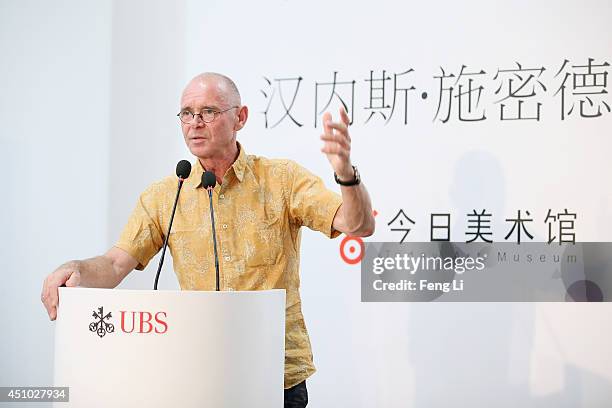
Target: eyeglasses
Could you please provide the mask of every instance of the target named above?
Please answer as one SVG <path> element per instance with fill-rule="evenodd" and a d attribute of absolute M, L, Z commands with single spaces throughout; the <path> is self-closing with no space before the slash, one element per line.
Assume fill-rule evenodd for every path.
<path fill-rule="evenodd" d="M 214 121 L 219 115 L 223 113 L 236 108 L 241 108 L 238 106 L 234 106 L 227 109 L 219 111 L 210 108 L 204 109 L 199 113 L 194 113 L 188 110 L 183 110 L 177 114 L 182 123 L 187 124 L 193 123 L 196 116 L 200 116 L 201 120 L 206 123 L 210 123 Z"/>

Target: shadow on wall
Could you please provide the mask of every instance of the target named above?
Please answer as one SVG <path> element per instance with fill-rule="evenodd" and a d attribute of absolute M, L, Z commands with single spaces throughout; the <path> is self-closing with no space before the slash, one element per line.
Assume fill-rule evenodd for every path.
<path fill-rule="evenodd" d="M 584 394 L 589 390 L 600 393 L 604 390 L 612 390 L 612 385 L 605 378 L 571 364 L 562 365 L 558 374 L 562 380 L 562 388 L 545 395 L 536 395 L 533 390 L 532 360 L 535 347 L 535 303 L 415 303 L 408 310 L 408 350 L 415 381 L 413 406 L 417 408 L 445 406 L 498 407 L 584 407 L 585 401 L 598 400 L 600 394 L 591 396 Z M 450 194 L 455 209 L 462 210 L 486 205 L 487 213 L 504 214 L 505 192 L 504 174 L 498 161 L 486 152 L 469 152 L 458 160 Z M 559 349 L 551 351 L 563 357 L 564 353 Z M 464 230 L 465 225 L 457 225 L 456 231 Z"/>

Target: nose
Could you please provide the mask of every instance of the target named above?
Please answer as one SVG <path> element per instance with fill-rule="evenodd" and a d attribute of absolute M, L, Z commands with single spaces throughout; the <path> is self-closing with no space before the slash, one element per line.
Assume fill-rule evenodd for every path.
<path fill-rule="evenodd" d="M 205 123 L 203 120 L 201 112 L 196 114 L 194 114 L 193 120 L 191 123 L 192 126 L 196 127 L 200 127 L 204 125 Z"/>

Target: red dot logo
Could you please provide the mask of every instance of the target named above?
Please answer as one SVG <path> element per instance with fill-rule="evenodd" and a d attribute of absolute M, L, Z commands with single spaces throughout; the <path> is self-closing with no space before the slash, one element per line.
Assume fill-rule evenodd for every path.
<path fill-rule="evenodd" d="M 346 236 L 342 241 L 340 245 L 340 255 L 344 261 L 348 264 L 353 265 L 359 263 L 363 257 L 365 252 L 365 247 L 362 239 L 358 237 L 354 237 Z"/>

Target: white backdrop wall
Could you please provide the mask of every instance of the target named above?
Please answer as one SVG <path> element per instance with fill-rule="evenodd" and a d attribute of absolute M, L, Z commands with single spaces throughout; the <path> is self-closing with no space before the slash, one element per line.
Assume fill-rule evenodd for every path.
<path fill-rule="evenodd" d="M 43 277 L 67 259 L 84 258 L 100 252 L 107 246 L 108 212 L 110 105 L 111 4 L 107 2 L 88 3 L 68 1 L 49 2 L 37 1 L 0 1 L 0 135 L 1 169 L 7 180 L 0 205 L 0 224 L 4 230 L 1 248 L 2 283 L 0 290 L 0 385 L 5 386 L 49 386 L 52 382 L 54 330 L 39 301 Z"/>
<path fill-rule="evenodd" d="M 21 175 L 9 181 L 8 200 L 1 200 L 3 225 L 8 225 L 1 315 L 3 328 L 1 385 L 51 384 L 53 324 L 46 322 L 38 297 L 43 277 L 64 260 L 101 254 L 116 240 L 140 192 L 152 182 L 172 172 L 177 160 L 189 157 L 175 116 L 182 87 L 194 75 L 203 71 L 220 71 L 235 79 L 252 114 L 239 138 L 249 153 L 294 159 L 322 177 L 334 189 L 330 166 L 320 152 L 319 129 L 314 127 L 314 82 L 329 82 L 336 70 L 340 81 L 356 80 L 353 156 L 378 212 L 375 241 L 399 241 L 387 225 L 401 207 L 416 221 L 409 241 L 429 240 L 428 219 L 431 212 L 451 212 L 454 232 L 464 233 L 465 214 L 474 208 L 492 211 L 497 240 L 507 233 L 505 218 L 527 208 L 542 220 L 548 208 L 578 212 L 578 241 L 610 241 L 612 195 L 602 187 L 601 175 L 608 173 L 612 115 L 605 110 L 602 118 L 559 117 L 556 73 L 564 59 L 584 65 L 591 56 L 599 63 L 611 60 L 610 2 L 497 1 L 463 2 L 305 2 L 267 0 L 236 3 L 138 1 L 89 3 L 1 3 L 2 153 L 7 173 Z M 583 407 L 603 406 L 612 397 L 611 308 L 605 304 L 481 303 L 361 304 L 359 267 L 346 265 L 339 256 L 339 240 L 329 241 L 319 234 L 303 231 L 301 268 L 303 305 L 318 371 L 308 382 L 312 406 L 425 407 L 455 404 L 476 406 Z M 529 68 L 545 66 L 542 121 L 500 122 L 492 78 L 498 69 L 514 69 L 516 61 Z M 457 74 L 464 63 L 472 71 L 485 70 L 487 90 L 480 105 L 488 110 L 486 122 L 434 121 L 438 98 L 440 67 Z M 415 69 L 406 83 L 416 87 L 409 99 L 407 126 L 399 115 L 386 126 L 379 120 L 365 124 L 369 71 L 397 73 Z M 304 77 L 292 113 L 304 126 L 298 128 L 287 119 L 272 129 L 264 127 L 266 78 Z M 120 287 L 151 288 L 157 257 L 145 271 L 132 273 Z M 168 258 L 162 276 L 162 288 L 179 288 Z M 538 241 L 546 240 L 546 225 L 541 221 L 530 230 Z M 291 98 L 291 84 L 282 90 Z"/>

